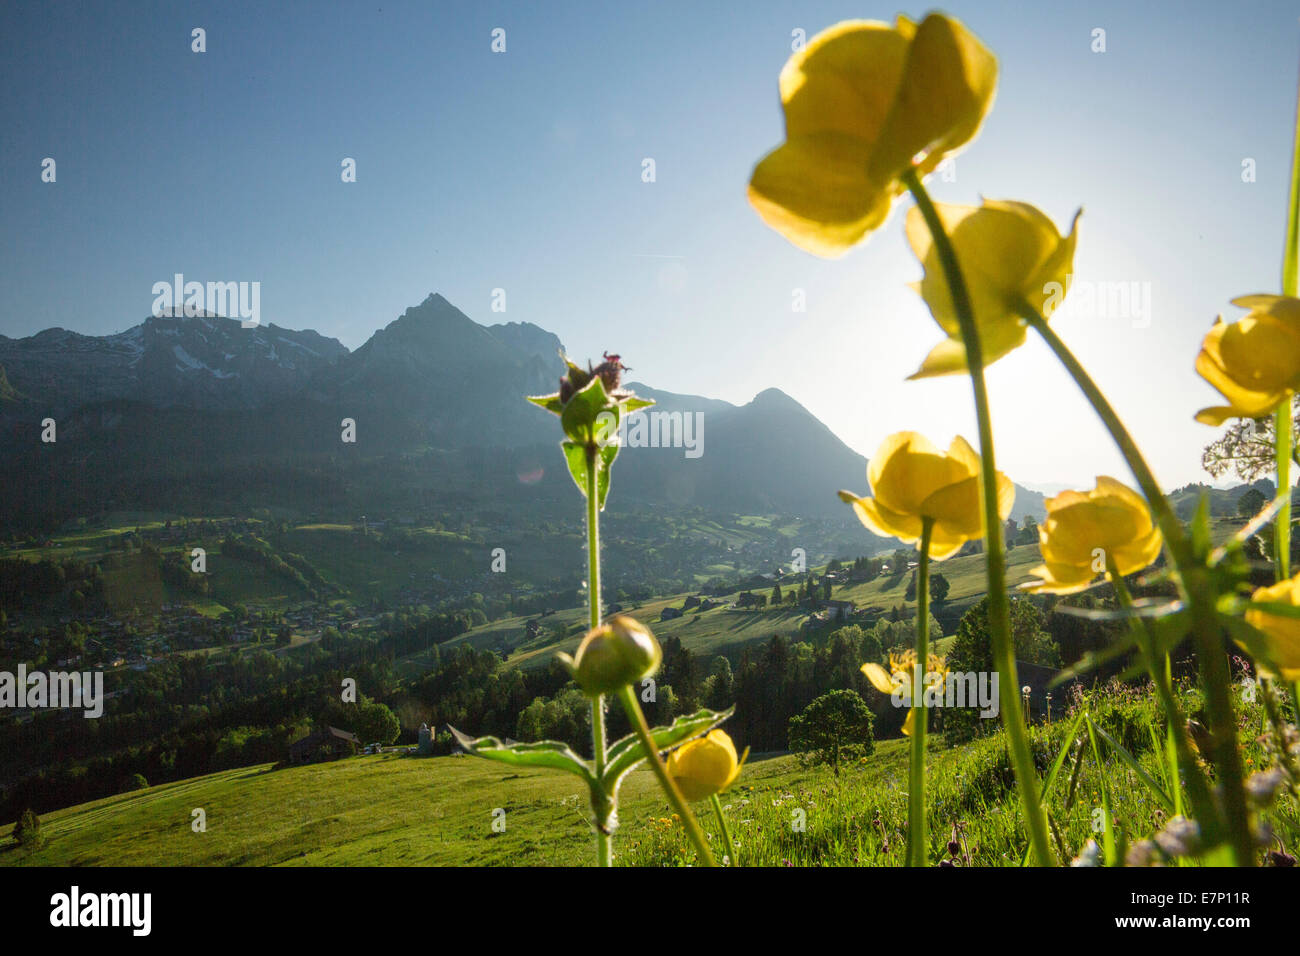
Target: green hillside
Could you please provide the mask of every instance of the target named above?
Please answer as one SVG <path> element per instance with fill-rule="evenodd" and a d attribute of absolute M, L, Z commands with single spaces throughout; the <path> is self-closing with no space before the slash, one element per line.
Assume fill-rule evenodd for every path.
<path fill-rule="evenodd" d="M 551 772 L 520 771 L 468 757 L 418 758 L 384 755 L 276 770 L 267 765 L 243 768 L 125 794 L 46 815 L 41 819 L 47 845 L 30 855 L 7 840 L 11 827 L 0 828 L 0 865 L 580 865 L 590 861 L 590 836 L 582 816 L 587 799 L 575 777 Z M 624 840 L 647 836 L 652 815 L 668 813 L 650 771 L 638 769 L 623 784 Z M 782 792 L 804 776 L 792 757 L 756 761 L 746 768 L 744 793 Z M 875 759 L 877 775 L 905 779 L 906 757 L 902 741 L 882 744 Z M 207 832 L 194 834 L 190 823 L 195 807 L 207 812 Z M 495 808 L 506 809 L 506 832 L 495 835 L 491 825 Z"/>
<path fill-rule="evenodd" d="M 43 847 L 24 850 L 8 839 L 12 827 L 0 827 L 0 865 L 590 865 L 591 851 L 585 796 L 576 778 L 551 771 L 516 770 L 472 757 L 415 758 L 386 754 L 293 768 L 248 767 L 137 791 L 42 815 Z M 907 740 L 877 741 L 874 753 L 846 764 L 838 778 L 825 766 L 805 767 L 793 755 L 751 759 L 723 804 L 745 865 L 899 865 L 905 840 Z M 1001 731 L 954 748 L 934 737 L 928 763 L 932 861 L 945 857 L 949 839 L 958 838 L 964 862 L 976 865 L 1019 865 L 1027 851 Z M 1057 853 L 1073 857 L 1095 836 L 1094 823 L 1104 792 L 1114 808 L 1116 834 L 1144 834 L 1160 828 L 1168 813 L 1128 763 L 1108 748 L 1099 764 L 1089 747 L 1071 750 L 1069 787 L 1057 779 L 1048 799 Z M 640 768 L 624 784 L 615 856 L 627 865 L 684 865 L 694 862 L 680 827 L 675 824 L 650 772 Z M 1089 694 L 1087 705 L 1098 724 L 1130 751 L 1149 779 L 1168 784 L 1160 755 L 1150 744 L 1163 733 L 1155 703 L 1123 691 L 1105 690 Z M 1031 728 L 1031 745 L 1039 774 L 1046 774 L 1075 727 L 1073 716 Z M 1245 702 L 1240 739 L 1246 758 L 1255 766 L 1267 759 L 1255 732 L 1264 716 L 1258 704 Z M 1288 796 L 1267 815 L 1288 843 L 1300 827 L 1296 801 Z M 699 819 L 712 844 L 721 845 L 716 822 L 701 803 Z M 207 831 L 195 834 L 190 823 L 196 807 L 206 812 Z M 505 810 L 505 832 L 492 830 L 497 810 Z M 1197 706 L 1194 693 L 1183 704 Z"/>

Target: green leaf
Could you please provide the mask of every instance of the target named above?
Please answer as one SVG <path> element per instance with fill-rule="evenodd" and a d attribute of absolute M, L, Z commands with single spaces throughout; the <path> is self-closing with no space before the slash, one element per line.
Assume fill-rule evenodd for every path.
<path fill-rule="evenodd" d="M 564 404 L 561 416 L 561 423 L 565 433 L 571 441 L 584 445 L 596 439 L 595 432 L 598 417 L 603 413 L 612 413 L 615 428 L 618 422 L 618 406 L 609 399 L 601 379 L 597 376 L 593 378 Z"/>
<path fill-rule="evenodd" d="M 653 400 L 634 396 L 624 400 L 620 404 L 624 413 L 628 413 L 636 411 L 640 409 L 652 406 L 657 403 Z"/>
<path fill-rule="evenodd" d="M 1167 811 L 1174 812 L 1174 803 L 1172 799 L 1160 785 L 1129 751 L 1116 741 L 1089 718 L 1090 726 L 1107 745 L 1143 782 L 1156 799 L 1160 801 Z"/>
<path fill-rule="evenodd" d="M 588 469 L 587 446 L 571 441 L 564 441 L 562 447 L 570 473 L 578 488 L 585 497 L 587 493 Z M 617 444 L 611 443 L 601 447 L 596 460 L 597 472 L 597 506 L 603 510 L 609 489 L 611 468 L 620 448 Z"/>
<path fill-rule="evenodd" d="M 1107 774 L 1102 761 L 1096 734 L 1098 730 L 1090 715 L 1086 719 L 1090 741 L 1099 778 L 1099 786 L 1102 800 L 1103 822 L 1103 847 L 1104 859 L 1107 866 L 1115 866 L 1118 862 L 1118 858 Z"/>
<path fill-rule="evenodd" d="M 557 392 L 553 394 L 542 396 L 530 396 L 526 397 L 527 401 L 552 413 L 558 416 L 562 415 L 563 405 Z"/>
<path fill-rule="evenodd" d="M 704 709 L 676 718 L 670 726 L 650 729 L 651 738 L 660 752 L 704 734 L 725 721 L 734 714 L 734 707 L 722 712 Z M 634 734 L 630 734 L 613 743 L 607 751 L 607 763 L 603 777 L 609 791 L 614 792 L 623 777 L 647 756 L 645 749 Z"/>
<path fill-rule="evenodd" d="M 1039 801 L 1045 805 L 1055 781 L 1059 771 L 1067 758 L 1070 750 L 1074 743 L 1080 726 L 1087 712 L 1081 711 L 1065 735 L 1062 745 L 1050 770 L 1044 781 Z"/>
<path fill-rule="evenodd" d="M 1199 498 L 1196 510 L 1190 523 L 1191 543 L 1195 555 L 1205 561 L 1211 553 L 1213 548 L 1208 494 L 1202 492 Z"/>
<path fill-rule="evenodd" d="M 572 441 L 564 441 L 561 446 L 571 475 L 581 493 L 586 497 L 587 491 L 587 467 L 586 446 Z"/>
<path fill-rule="evenodd" d="M 1077 732 L 1085 714 L 1081 712 L 1065 734 L 1062 745 L 1047 775 L 1044 779 L 1040 795 L 1040 802 L 1046 810 L 1048 799 L 1058 774 L 1068 755 L 1075 741 Z M 1033 849 L 1031 845 L 1026 851 L 1021 863 L 1022 867 L 1030 866 Z"/>
<path fill-rule="evenodd" d="M 563 770 L 581 777 L 591 786 L 598 786 L 597 779 L 589 766 L 563 742 L 549 740 L 531 743 L 504 741 L 492 736 L 470 738 L 453 727 L 449 727 L 456 741 L 470 754 L 514 766 L 536 767 Z"/>
<path fill-rule="evenodd" d="M 598 498 L 598 508 L 603 511 L 609 490 L 612 465 L 619 452 L 620 446 L 615 443 L 605 444 L 601 449 L 598 464 L 599 470 L 597 478 Z"/>

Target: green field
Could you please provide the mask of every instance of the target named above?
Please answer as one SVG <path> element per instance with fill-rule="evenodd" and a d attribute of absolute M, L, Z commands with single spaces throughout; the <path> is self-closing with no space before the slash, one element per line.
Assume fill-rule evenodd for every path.
<path fill-rule="evenodd" d="M 0 828 L 0 865 L 576 865 L 590 860 L 590 834 L 582 815 L 587 797 L 576 778 L 552 772 L 519 771 L 470 757 L 414 758 L 386 754 L 274 771 L 264 764 L 142 790 L 49 814 L 41 819 L 47 845 L 32 854 L 19 850 L 6 838 L 11 827 Z M 643 769 L 631 774 L 623 786 L 624 839 L 646 838 L 652 816 L 668 814 L 651 773 Z M 801 777 L 793 758 L 781 757 L 748 765 L 744 793 L 781 792 Z M 882 746 L 880 772 L 905 775 L 905 757 L 898 743 Z M 200 807 L 207 813 L 207 833 L 191 831 L 192 811 Z M 492 832 L 493 809 L 506 810 L 506 832 Z"/>
<path fill-rule="evenodd" d="M 592 862 L 585 793 L 576 778 L 552 771 L 518 770 L 472 757 L 414 758 L 393 754 L 283 769 L 254 766 L 142 790 L 43 815 L 44 846 L 24 850 L 6 838 L 11 827 L 0 828 L 0 865 L 586 865 Z M 838 778 L 825 766 L 808 768 L 790 755 L 751 760 L 723 803 L 743 863 L 755 865 L 900 865 L 905 841 L 907 741 L 877 741 L 875 752 L 846 764 Z M 975 865 L 1019 865 L 1027 852 L 1003 738 L 1001 732 L 951 749 L 934 737 L 929 758 L 930 860 L 939 861 L 954 833 Z M 1130 767 L 1107 750 L 1099 766 L 1086 747 L 1075 782 L 1059 781 L 1048 797 L 1056 852 L 1070 858 L 1097 834 L 1094 828 L 1104 792 L 1110 798 L 1118 842 L 1152 834 L 1169 815 Z M 639 768 L 625 782 L 616 844 L 616 861 L 631 865 L 687 865 L 694 857 L 649 771 Z M 1156 706 L 1142 694 L 1104 692 L 1092 698 L 1093 713 L 1115 738 L 1126 742 L 1150 778 L 1167 786 L 1168 779 L 1150 739 L 1161 739 Z M 1030 732 L 1039 774 L 1046 772 L 1069 734 L 1066 720 Z M 1296 798 L 1284 794 L 1266 817 L 1288 845 L 1300 831 Z M 1242 746 L 1255 767 L 1267 759 L 1255 737 L 1262 715 L 1256 706 L 1243 713 Z M 696 805 L 702 826 L 716 848 L 721 834 L 705 803 Z M 195 808 L 206 812 L 207 831 L 199 834 L 190 828 Z M 505 810 L 505 832 L 493 832 L 494 811 Z"/>

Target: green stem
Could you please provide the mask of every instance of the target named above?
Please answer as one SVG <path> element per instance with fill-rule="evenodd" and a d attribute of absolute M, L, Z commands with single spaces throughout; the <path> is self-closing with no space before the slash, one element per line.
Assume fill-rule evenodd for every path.
<path fill-rule="evenodd" d="M 601 618 L 599 535 L 598 476 L 599 452 L 592 444 L 587 450 L 587 486 L 586 490 L 587 508 L 589 622 L 590 629 L 598 628 Z M 604 714 L 604 695 L 599 695 L 591 701 L 591 716 L 593 757 L 597 779 L 603 779 L 606 762 L 606 736 Z M 611 817 L 617 810 L 611 798 L 605 807 L 597 808 L 596 835 L 597 865 L 603 867 L 613 866 Z"/>
<path fill-rule="evenodd" d="M 710 800 L 714 813 L 722 834 L 726 851 L 730 862 L 730 866 L 736 867 L 740 865 L 739 860 L 722 807 L 718 794 L 711 794 Z"/>
<path fill-rule="evenodd" d="M 993 435 L 983 368 L 983 357 L 973 310 L 956 253 L 931 200 L 915 171 L 911 169 L 902 179 L 912 194 L 932 236 L 936 252 L 944 270 L 966 352 L 978 426 L 981 461 L 980 486 L 984 518 L 989 627 L 994 661 L 999 673 L 1001 710 L 1029 837 L 1038 864 L 1046 866 L 1055 864 L 1050 845 L 1045 811 L 1038 799 L 1040 785 L 1034 767 L 1020 705 L 1019 687 L 1009 623 L 1009 604 L 1006 590 L 1001 518 L 998 507 Z"/>
<path fill-rule="evenodd" d="M 655 744 L 635 694 L 630 685 L 625 685 L 617 693 L 635 733 L 647 754 L 647 758 L 660 784 L 676 811 L 701 860 L 708 866 L 717 866 L 706 839 L 688 803 L 670 776 L 658 748 Z"/>
<path fill-rule="evenodd" d="M 911 731 L 911 757 L 909 779 L 908 866 L 922 867 L 927 865 L 928 838 L 925 801 L 925 760 L 928 714 L 924 699 L 925 676 L 928 662 L 929 574 L 929 553 L 933 527 L 933 518 L 923 517 L 920 544 L 920 555 L 917 579 L 917 615 L 915 652 L 916 656 L 911 693 L 912 726 Z"/>
<path fill-rule="evenodd" d="M 1242 766 L 1237 741 L 1236 719 L 1232 696 L 1232 682 L 1214 601 L 1216 593 L 1207 568 L 1197 559 L 1189 539 L 1132 438 L 1100 389 L 1046 320 L 1027 305 L 1020 310 L 1023 318 L 1045 341 L 1081 389 L 1118 446 L 1150 506 L 1179 573 L 1182 596 L 1189 609 L 1210 722 L 1212 760 L 1222 787 L 1226 827 L 1237 865 L 1254 865 L 1254 842 L 1242 780 Z M 1212 821 L 1199 821 L 1212 832 L 1218 829 Z"/>
<path fill-rule="evenodd" d="M 1176 759 L 1171 789 L 1175 790 L 1174 799 L 1179 800 L 1177 791 L 1185 775 L 1187 792 L 1197 818 L 1205 830 L 1205 837 L 1212 843 L 1217 837 L 1213 827 L 1217 825 L 1217 814 L 1210 790 L 1193 753 L 1187 734 L 1187 722 L 1173 693 L 1167 654 L 1161 661 L 1155 636 L 1149 620 L 1136 616 L 1131 594 L 1109 555 L 1107 561 L 1108 577 L 1115 591 L 1118 602 L 1123 609 L 1131 614 L 1130 622 L 1135 631 L 1147 667 L 1168 722 L 1169 736 L 1174 745 Z"/>
<path fill-rule="evenodd" d="M 1282 273 L 1282 295 L 1296 297 L 1300 288 L 1300 90 L 1297 95 L 1297 112 L 1294 136 L 1287 228 L 1284 246 Z M 1275 431 L 1277 474 L 1277 489 L 1279 493 L 1290 488 L 1289 466 L 1292 454 L 1292 411 L 1290 396 L 1275 411 Z M 1284 504 L 1277 514 L 1275 526 L 1275 546 L 1276 566 L 1279 580 L 1289 577 L 1289 550 L 1291 505 L 1289 493 Z"/>
<path fill-rule="evenodd" d="M 1276 473 L 1278 494 L 1287 494 L 1275 517 L 1274 536 L 1275 565 L 1277 580 L 1281 581 L 1290 577 L 1289 564 L 1291 524 L 1290 468 L 1292 453 L 1292 409 L 1289 395 L 1275 410 Z"/>

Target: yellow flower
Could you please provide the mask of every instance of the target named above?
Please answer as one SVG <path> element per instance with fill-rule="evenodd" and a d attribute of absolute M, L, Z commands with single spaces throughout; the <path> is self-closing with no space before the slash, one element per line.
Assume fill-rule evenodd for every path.
<path fill-rule="evenodd" d="M 1280 403 L 1300 389 L 1300 298 L 1258 294 L 1232 299 L 1233 304 L 1251 310 L 1244 318 L 1229 326 L 1219 317 L 1204 339 L 1196 361 L 1196 371 L 1226 398 L 1230 405 L 1206 408 L 1197 413 L 1196 421 L 1216 426 L 1233 417 L 1260 418 L 1272 413 Z"/>
<path fill-rule="evenodd" d="M 1246 610 L 1245 617 L 1247 623 L 1264 633 L 1268 639 L 1268 662 L 1258 661 L 1262 669 L 1270 670 L 1275 666 L 1280 672 L 1280 676 L 1289 681 L 1300 681 L 1300 618 L 1287 617 L 1262 610 Z M 1297 589 L 1300 579 L 1299 573 L 1297 576 L 1257 590 L 1252 594 L 1252 602 L 1262 602 L 1295 605 L 1299 604 Z"/>
<path fill-rule="evenodd" d="M 1075 214 L 1069 234 L 1063 238 L 1052 221 L 1033 205 L 1014 201 L 986 200 L 978 207 L 934 204 L 953 245 L 968 290 L 981 344 L 983 363 L 989 365 L 1025 342 L 1027 332 L 1021 309 L 1027 305 L 1046 320 L 1069 289 L 1080 211 Z M 909 242 L 926 272 L 921 282 L 913 284 L 948 337 L 932 350 L 912 379 L 963 372 L 969 367 L 949 286 L 929 230 L 919 209 L 914 206 L 907 215 L 906 231 Z"/>
<path fill-rule="evenodd" d="M 906 545 L 920 540 L 923 517 L 934 520 L 929 556 L 939 561 L 957 552 L 966 541 L 983 537 L 982 505 L 979 489 L 980 458 L 961 436 L 954 439 L 945 455 L 920 434 L 905 431 L 889 436 L 868 463 L 867 476 L 873 497 L 861 497 L 840 490 L 840 498 L 852 506 L 860 521 L 876 535 L 899 538 Z M 1004 521 L 1009 515 L 1015 498 L 1014 485 L 1000 472 L 996 473 L 999 514 Z"/>
<path fill-rule="evenodd" d="M 573 658 L 563 653 L 557 655 L 586 695 L 593 697 L 612 692 L 656 673 L 662 658 L 662 649 L 650 629 L 639 621 L 628 616 L 617 615 L 586 634 Z"/>
<path fill-rule="evenodd" d="M 1030 570 L 1041 579 L 1021 586 L 1027 591 L 1066 594 L 1086 589 L 1098 575 L 1106 571 L 1108 560 L 1124 576 L 1151 565 L 1161 552 L 1162 538 L 1152 519 L 1145 500 L 1136 492 L 1111 477 L 1098 476 L 1095 489 L 1087 492 L 1066 491 L 1046 501 L 1046 520 L 1040 527 L 1040 550 L 1045 564 Z"/>
<path fill-rule="evenodd" d="M 898 654 L 890 652 L 888 670 L 876 663 L 870 662 L 862 665 L 861 671 L 878 691 L 892 696 L 898 694 L 909 703 L 916 688 L 916 653 L 914 649 L 907 649 Z M 922 694 L 925 688 L 943 688 L 948 671 L 945 658 L 929 653 L 925 672 L 922 676 Z M 915 709 L 910 707 L 902 728 L 903 733 L 910 736 L 914 727 Z"/>
<path fill-rule="evenodd" d="M 705 736 L 691 741 L 671 752 L 666 768 L 687 801 L 696 801 L 726 790 L 739 775 L 742 761 L 738 759 L 732 740 L 723 730 L 714 729 Z"/>
<path fill-rule="evenodd" d="M 895 26 L 875 21 L 844 21 L 822 32 L 788 60 L 779 77 L 779 91 L 785 116 L 786 142 L 760 161 L 753 171 L 747 196 L 765 222 L 799 247 L 820 256 L 839 256 L 886 220 L 894 197 L 904 190 L 898 179 L 914 165 L 921 176 L 933 170 L 944 158 L 974 138 L 994 98 L 997 60 L 960 22 L 940 14 L 930 14 L 918 25 L 900 15 Z"/>

